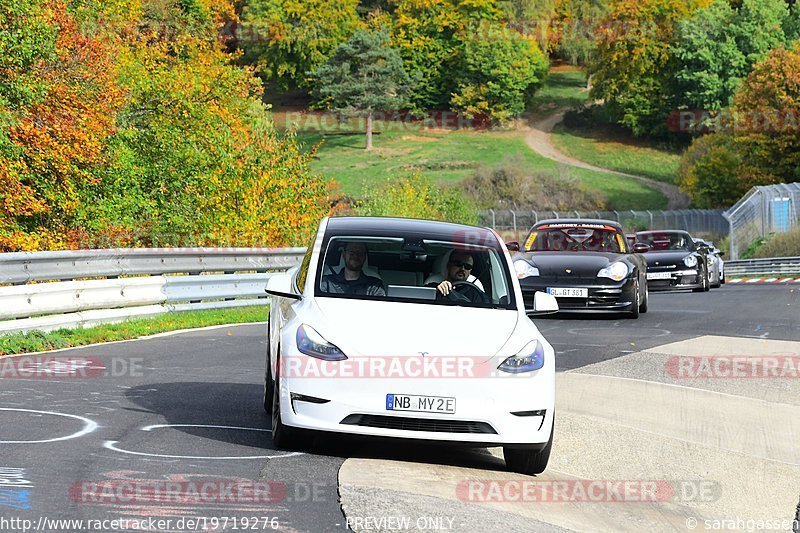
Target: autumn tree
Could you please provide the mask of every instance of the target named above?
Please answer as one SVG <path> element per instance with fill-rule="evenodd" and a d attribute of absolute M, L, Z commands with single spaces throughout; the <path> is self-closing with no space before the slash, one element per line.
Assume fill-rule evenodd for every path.
<path fill-rule="evenodd" d="M 413 81 L 403 68 L 402 59 L 397 51 L 390 46 L 388 33 L 358 30 L 349 40 L 338 47 L 329 60 L 312 74 L 315 84 L 317 96 L 332 109 L 337 111 L 360 114 L 366 117 L 366 150 L 372 149 L 372 131 L 373 115 L 375 111 L 394 111 L 402 109 L 408 105 Z"/>
<path fill-rule="evenodd" d="M 244 49 L 246 62 L 257 66 L 266 81 L 273 81 L 283 89 L 294 87 L 308 88 L 306 74 L 321 65 L 330 55 L 336 47 L 348 38 L 359 24 L 357 8 L 359 0 L 250 0 L 244 5 L 242 19 L 238 33 L 240 46 Z"/>
<path fill-rule="evenodd" d="M 1 212 L 0 247 L 8 250 L 41 247 L 64 247 L 75 229 L 74 221 L 81 211 L 81 192 L 95 181 L 94 170 L 105 162 L 104 144 L 115 128 L 114 118 L 122 103 L 122 93 L 114 78 L 113 52 L 108 42 L 80 32 L 76 21 L 63 2 L 45 0 L 33 1 L 5 2 L 0 9 L 0 57 L 4 81 L 0 85 L 0 115 L 3 119 L 0 143 L 0 206 Z"/>
<path fill-rule="evenodd" d="M 420 109 L 447 109 L 452 93 L 456 91 L 459 80 L 456 64 L 460 61 L 465 39 L 485 30 L 485 21 L 499 20 L 502 13 L 495 0 L 390 0 L 393 17 L 391 31 L 392 45 L 400 51 L 406 72 L 419 78 L 419 82 L 411 100 Z"/>
<path fill-rule="evenodd" d="M 737 146 L 747 168 L 742 173 L 741 179 L 747 187 L 764 184 L 800 181 L 800 41 L 790 49 L 779 48 L 770 52 L 765 59 L 756 65 L 744 81 L 734 99 L 732 114 L 740 119 L 736 138 Z"/>
<path fill-rule="evenodd" d="M 528 37 L 495 24 L 483 34 L 466 39 L 463 57 L 458 65 L 459 79 L 458 89 L 453 93 L 451 101 L 453 108 L 463 111 L 469 116 L 485 115 L 495 122 L 502 123 L 522 113 L 535 90 L 543 84 L 549 69 L 549 62 L 532 37 Z"/>
<path fill-rule="evenodd" d="M 603 20 L 598 33 L 597 51 L 589 70 L 593 77 L 592 97 L 605 100 L 607 108 L 614 120 L 627 127 L 637 135 L 656 133 L 664 130 L 672 99 L 670 83 L 671 73 L 675 67 L 671 49 L 678 22 L 687 19 L 698 8 L 709 4 L 711 0 L 618 0 L 607 17 Z"/>

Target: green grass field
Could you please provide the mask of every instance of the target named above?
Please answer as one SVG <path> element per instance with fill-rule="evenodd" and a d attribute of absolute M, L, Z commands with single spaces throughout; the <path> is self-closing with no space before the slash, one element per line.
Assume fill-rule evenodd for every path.
<path fill-rule="evenodd" d="M 64 329 L 48 333 L 38 331 L 0 336 L 0 356 L 4 355 L 30 353 L 81 346 L 105 342 L 133 339 L 158 333 L 217 325 L 266 321 L 268 317 L 268 306 L 251 306 L 238 308 L 182 312 L 162 315 L 146 319 L 138 319 L 115 324 L 111 324 L 82 329 Z"/>
<path fill-rule="evenodd" d="M 634 181 L 587 170 L 566 168 L 535 153 L 525 144 L 524 131 L 510 131 L 398 132 L 391 131 L 375 136 L 375 149 L 369 152 L 363 150 L 364 140 L 362 135 L 337 135 L 301 134 L 300 139 L 309 146 L 322 142 L 313 165 L 315 169 L 337 181 L 345 194 L 361 196 L 383 184 L 387 180 L 418 169 L 435 182 L 453 183 L 471 176 L 479 167 L 500 165 L 507 159 L 516 157 L 534 173 L 544 172 L 559 176 L 567 172 L 608 197 L 612 209 L 661 209 L 666 206 L 666 200 L 659 192 Z"/>
<path fill-rule="evenodd" d="M 669 183 L 675 184 L 682 153 L 675 149 L 669 149 L 631 137 L 616 129 L 599 128 L 584 130 L 569 130 L 563 123 L 557 126 L 552 136 L 553 143 L 563 152 L 575 158 L 600 167 L 650 178 Z"/>
<path fill-rule="evenodd" d="M 588 101 L 589 93 L 586 89 L 587 83 L 586 75 L 583 71 L 569 67 L 552 69 L 545 85 L 535 95 L 529 108 L 530 114 L 547 114 L 562 109 L 579 107 Z"/>
<path fill-rule="evenodd" d="M 485 131 L 470 129 L 434 129 L 419 123 L 380 121 L 375 122 L 374 150 L 366 152 L 363 122 L 353 118 L 339 124 L 334 116 L 303 115 L 302 110 L 288 109 L 273 112 L 273 118 L 279 130 L 296 128 L 299 140 L 308 148 L 319 145 L 313 167 L 317 171 L 335 180 L 346 195 L 362 197 L 381 186 L 385 181 L 418 170 L 432 180 L 444 184 L 455 183 L 471 176 L 481 167 L 496 167 L 513 158 L 521 162 L 533 173 L 545 173 L 562 176 L 567 173 L 608 198 L 610 209 L 661 209 L 666 207 L 666 198 L 659 192 L 632 180 L 586 170 L 563 167 L 533 152 L 525 143 L 525 132 L 518 128 Z M 545 86 L 534 96 L 528 115 L 545 115 L 557 109 L 579 106 L 588 99 L 585 74 L 579 70 L 559 67 L 552 70 Z"/>

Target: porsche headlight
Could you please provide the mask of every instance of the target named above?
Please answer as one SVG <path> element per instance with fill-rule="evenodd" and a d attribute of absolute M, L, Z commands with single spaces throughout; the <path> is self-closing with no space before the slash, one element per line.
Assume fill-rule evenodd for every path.
<path fill-rule="evenodd" d="M 628 266 L 622 262 L 616 262 L 599 271 L 596 277 L 602 277 L 609 278 L 615 281 L 621 281 L 627 277 L 629 272 Z"/>
<path fill-rule="evenodd" d="M 521 279 L 529 277 L 538 277 L 540 274 L 538 269 L 526 261 L 522 260 L 518 260 L 514 262 L 514 267 L 518 278 Z"/>
<path fill-rule="evenodd" d="M 315 330 L 307 325 L 302 325 L 297 329 L 296 339 L 298 350 L 302 353 L 320 359 L 331 361 L 340 361 L 348 358 L 338 347 L 330 343 Z"/>
<path fill-rule="evenodd" d="M 692 255 L 686 257 L 683 261 L 686 266 L 690 268 L 696 267 L 698 262 L 696 256 Z"/>
<path fill-rule="evenodd" d="M 544 366 L 544 346 L 537 340 L 528 344 L 517 354 L 506 359 L 502 364 L 498 366 L 498 369 L 504 372 L 516 374 L 534 371 L 540 369 Z"/>

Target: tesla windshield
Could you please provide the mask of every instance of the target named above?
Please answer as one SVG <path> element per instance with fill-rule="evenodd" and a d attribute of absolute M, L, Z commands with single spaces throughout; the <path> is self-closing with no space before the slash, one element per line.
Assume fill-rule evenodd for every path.
<path fill-rule="evenodd" d="M 689 234 L 681 232 L 659 232 L 655 233 L 637 233 L 637 241 L 649 246 L 651 251 L 692 251 L 696 250 L 691 237 Z"/>
<path fill-rule="evenodd" d="M 433 304 L 509 309 L 516 309 L 509 271 L 499 247 L 467 245 L 460 243 L 404 237 L 382 237 L 339 236 L 330 238 L 323 250 L 315 291 L 316 296 L 413 302 Z"/>
<path fill-rule="evenodd" d="M 589 224 L 553 224 L 534 228 L 526 241 L 526 251 L 574 252 L 584 252 L 588 251 L 597 252 L 627 253 L 627 246 L 625 236 L 612 226 Z"/>

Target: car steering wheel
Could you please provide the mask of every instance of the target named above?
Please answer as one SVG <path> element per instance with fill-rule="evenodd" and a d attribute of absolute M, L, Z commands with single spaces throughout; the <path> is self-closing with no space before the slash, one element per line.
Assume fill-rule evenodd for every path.
<path fill-rule="evenodd" d="M 471 292 L 478 295 L 478 300 L 482 303 L 486 304 L 491 303 L 489 297 L 479 288 L 471 282 L 467 281 L 458 281 L 453 283 L 454 291 L 458 292 L 463 295 L 465 295 Z"/>

